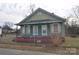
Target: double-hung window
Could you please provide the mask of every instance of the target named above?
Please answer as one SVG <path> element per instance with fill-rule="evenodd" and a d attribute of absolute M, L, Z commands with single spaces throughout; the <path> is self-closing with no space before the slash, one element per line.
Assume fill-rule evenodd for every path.
<path fill-rule="evenodd" d="M 58 24 L 56 22 L 54 25 L 54 33 L 58 33 Z"/>
<path fill-rule="evenodd" d="M 47 25 L 42 25 L 42 34 L 43 36 L 47 35 Z"/>

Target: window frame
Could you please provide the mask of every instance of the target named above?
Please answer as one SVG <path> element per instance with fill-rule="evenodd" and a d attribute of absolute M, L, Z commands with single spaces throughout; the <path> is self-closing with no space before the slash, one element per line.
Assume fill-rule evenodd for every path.
<path fill-rule="evenodd" d="M 58 26 L 59 28 L 58 23 L 55 23 L 53 24 L 54 28 L 54 33 L 58 33 L 59 31 Z"/>
<path fill-rule="evenodd" d="M 42 34 L 43 36 L 47 36 L 47 25 L 43 25 L 41 26 L 42 30 Z M 43 32 L 43 30 L 46 30 L 46 33 Z"/>

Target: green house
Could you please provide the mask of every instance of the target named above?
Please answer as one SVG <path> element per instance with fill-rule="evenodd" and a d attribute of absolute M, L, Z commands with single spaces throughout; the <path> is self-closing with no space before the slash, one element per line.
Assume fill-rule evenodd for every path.
<path fill-rule="evenodd" d="M 21 27 L 20 31 L 20 35 L 23 35 L 27 37 L 28 36 L 47 36 L 52 34 L 56 34 L 54 33 L 59 34 L 62 36 L 65 36 L 65 26 L 64 25 L 65 19 L 58 16 L 53 13 L 51 13 L 47 11 L 40 8 L 39 8 L 36 10 L 31 14 L 25 18 L 20 22 L 17 24 L 17 25 Z"/>

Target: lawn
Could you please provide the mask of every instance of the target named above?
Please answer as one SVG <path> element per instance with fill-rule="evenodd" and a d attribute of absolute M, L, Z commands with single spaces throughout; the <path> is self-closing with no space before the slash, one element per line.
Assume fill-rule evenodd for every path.
<path fill-rule="evenodd" d="M 23 46 L 27 45 L 28 47 L 28 45 L 33 46 L 37 44 L 33 43 L 24 43 L 12 42 L 13 39 L 15 39 L 16 35 L 11 34 L 7 34 L 9 35 L 3 36 L 4 37 L 0 40 L 0 44 L 2 42 L 3 43 L 10 44 L 21 45 L 25 45 Z M 65 44 L 64 42 L 63 46 L 66 47 L 79 48 L 79 37 L 71 38 L 73 37 L 65 37 Z"/>
<path fill-rule="evenodd" d="M 78 51 L 77 51 L 79 54 L 79 37 L 74 38 L 70 37 L 66 37 L 65 40 L 65 44 L 64 42 L 63 47 L 58 47 L 44 48 L 36 46 L 36 44 L 34 43 L 29 43 L 15 42 L 11 42 L 13 38 L 14 39 L 15 36 L 11 35 L 8 35 L 2 39 L 2 44 L 1 42 L 0 47 L 5 48 L 19 49 L 26 50 L 31 50 L 35 51 L 48 52 L 60 54 L 65 54 L 63 53 L 68 54 L 70 53 L 68 52 L 72 50 L 69 49 L 75 48 L 76 50 L 76 47 Z M 4 38 L 5 38 L 5 39 L 4 40 Z M 4 45 L 4 43 L 5 43 L 5 44 Z M 65 47 L 65 48 L 64 49 L 64 47 Z M 66 50 L 66 48 L 67 48 L 67 49 Z"/>
<path fill-rule="evenodd" d="M 71 38 L 73 37 L 66 37 L 65 40 L 64 47 L 70 47 L 75 48 L 79 48 L 79 37 Z"/>

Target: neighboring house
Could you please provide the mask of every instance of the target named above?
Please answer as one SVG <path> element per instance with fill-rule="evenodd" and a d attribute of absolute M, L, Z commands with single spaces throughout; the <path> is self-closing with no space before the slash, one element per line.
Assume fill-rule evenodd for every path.
<path fill-rule="evenodd" d="M 14 30 L 7 25 L 5 25 L 5 27 L 4 25 L 2 29 L 3 33 L 10 33 Z"/>
<path fill-rule="evenodd" d="M 32 13 L 32 14 L 28 16 L 19 23 L 17 25 L 21 26 L 21 32 L 20 30 L 21 34 L 19 34 L 26 37 L 30 36 L 28 37 L 34 37 L 32 36 L 36 37 L 41 36 L 39 37 L 48 36 L 52 34 L 59 34 L 64 37 L 65 35 L 65 26 L 64 25 L 65 19 L 58 16 L 54 14 L 40 8 L 37 9 L 37 10 Z"/>

